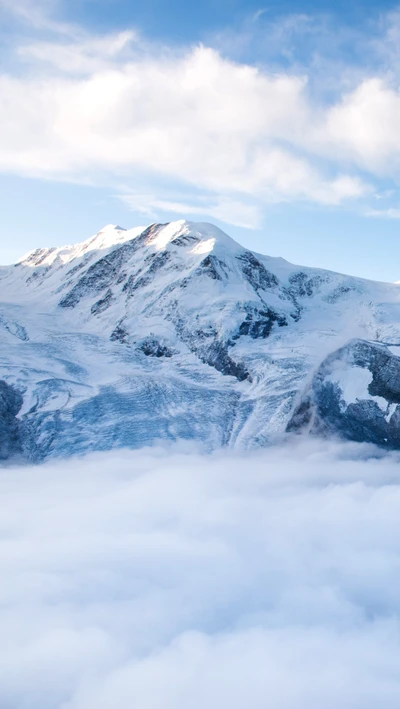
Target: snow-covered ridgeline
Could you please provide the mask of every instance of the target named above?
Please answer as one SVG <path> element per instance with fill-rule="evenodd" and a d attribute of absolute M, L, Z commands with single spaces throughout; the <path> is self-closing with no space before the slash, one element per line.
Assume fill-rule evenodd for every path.
<path fill-rule="evenodd" d="M 3 456 L 16 449 L 33 458 L 125 445 L 134 446 L 160 439 L 186 438 L 200 440 L 208 449 L 223 445 L 250 447 L 264 444 L 283 434 L 322 360 L 353 339 L 400 345 L 400 290 L 397 284 L 376 283 L 318 269 L 296 267 L 284 260 L 255 254 L 244 248 L 213 225 L 181 221 L 126 230 L 110 225 L 80 245 L 34 250 L 14 266 L 0 269 L 0 380 L 4 382 L 0 400 L 0 425 L 11 442 Z M 368 400 L 372 374 L 362 371 L 354 375 L 344 362 L 337 384 L 345 382 L 341 408 L 347 410 L 361 395 Z M 363 386 L 356 391 L 353 383 L 362 381 Z"/>

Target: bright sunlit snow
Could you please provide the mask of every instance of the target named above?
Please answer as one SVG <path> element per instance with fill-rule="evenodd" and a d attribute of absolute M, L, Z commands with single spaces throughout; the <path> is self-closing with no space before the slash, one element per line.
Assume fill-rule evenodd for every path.
<path fill-rule="evenodd" d="M 17 389 L 23 399 L 13 424 L 22 430 L 20 446 L 27 458 L 35 460 L 120 447 L 140 447 L 161 440 L 196 440 L 210 450 L 225 446 L 250 450 L 281 439 L 294 410 L 324 359 L 354 339 L 377 343 L 396 360 L 400 340 L 400 291 L 397 285 L 359 279 L 329 271 L 306 268 L 248 251 L 213 224 L 179 221 L 129 229 L 109 225 L 83 243 L 66 247 L 37 249 L 16 265 L 0 268 L 0 379 Z M 386 417 L 399 396 L 369 395 L 372 370 L 353 366 L 350 354 L 327 378 L 342 387 L 341 408 L 359 400 L 377 403 Z M 392 434 L 381 427 L 366 440 L 385 443 Z M 364 429 L 347 428 L 348 436 L 365 441 Z M 388 380 L 397 381 L 397 373 L 391 373 Z M 11 442 L 8 451 L 19 447 Z"/>
<path fill-rule="evenodd" d="M 326 377 L 326 380 L 338 384 L 342 390 L 343 396 L 343 404 L 345 408 L 350 404 L 362 400 L 370 400 L 375 401 L 382 410 L 386 412 L 388 406 L 387 402 L 383 397 L 373 396 L 369 393 L 369 386 L 373 379 L 372 373 L 368 369 L 364 369 L 359 367 L 350 367 L 344 365 L 337 367 L 331 374 Z"/>

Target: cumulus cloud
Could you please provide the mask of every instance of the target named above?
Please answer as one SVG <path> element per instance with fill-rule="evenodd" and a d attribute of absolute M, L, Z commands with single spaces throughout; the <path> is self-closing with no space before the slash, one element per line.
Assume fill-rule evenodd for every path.
<path fill-rule="evenodd" d="M 400 159 L 400 145 L 398 129 L 400 118 L 400 91 L 388 85 L 380 78 L 370 78 L 365 80 L 351 92 L 343 97 L 339 104 L 331 108 L 328 113 L 325 128 L 326 132 L 323 136 L 324 141 L 330 141 L 334 150 L 340 151 L 341 156 L 351 160 L 362 168 L 376 174 L 399 177 Z"/>
<path fill-rule="evenodd" d="M 399 599 L 399 519 L 400 487 L 398 455 L 384 455 L 366 446 L 292 442 L 292 446 L 243 455 L 223 451 L 207 456 L 189 447 L 95 454 L 79 460 L 1 469 L 0 488 L 2 503 L 0 550 L 1 589 L 0 706 L 15 709 L 132 709 L 204 709 L 264 709 L 266 703 L 273 709 L 336 709 L 338 705 L 350 709 L 397 708 L 400 700 Z"/>
<path fill-rule="evenodd" d="M 75 54 L 71 67 L 89 68 L 91 61 L 98 69 L 82 77 L 49 76 L 41 79 L 4 76 L 0 79 L 0 93 L 8 107 L 7 119 L 3 124 L 0 168 L 41 175 L 90 174 L 94 170 L 107 170 L 122 173 L 134 168 L 170 177 L 223 194 L 240 193 L 262 196 L 266 199 L 310 198 L 323 203 L 338 203 L 344 197 L 362 195 L 364 188 L 361 181 L 351 177 L 326 179 L 304 159 L 279 145 L 279 141 L 298 139 L 309 119 L 309 109 L 303 95 L 305 81 L 299 77 L 269 76 L 250 66 L 236 64 L 222 57 L 214 50 L 202 46 L 189 50 L 184 56 L 138 57 L 124 64 L 101 69 L 92 42 L 91 52 L 62 47 L 58 51 L 46 50 L 59 64 Z M 124 47 L 124 37 L 97 44 L 119 48 Z M 44 49 L 36 47 L 36 54 L 45 57 Z"/>
<path fill-rule="evenodd" d="M 133 180 L 158 177 L 210 193 L 216 218 L 242 225 L 253 225 L 256 220 L 248 214 L 258 212 L 269 202 L 304 200 L 326 205 L 336 205 L 370 194 L 368 180 L 341 166 L 336 159 L 320 158 L 326 147 L 318 147 L 326 118 L 308 94 L 306 73 L 287 73 L 232 60 L 213 48 L 204 46 L 175 48 L 150 45 L 132 28 L 116 34 L 94 36 L 77 27 L 62 24 L 58 32 L 56 22 L 49 20 L 46 37 L 36 36 L 16 42 L 14 60 L 19 60 L 18 71 L 4 71 L 0 76 L 0 95 L 7 110 L 0 122 L 0 170 L 31 176 L 96 181 L 118 177 Z M 19 3 L 17 10 L 25 18 L 30 3 Z M 167 194 L 158 194 L 157 199 L 172 203 Z M 233 214 L 223 206 L 230 203 L 236 205 Z M 314 124 L 319 126 L 318 136 L 314 135 Z M 46 15 L 39 6 L 40 18 Z"/>
<path fill-rule="evenodd" d="M 331 25 L 328 16 L 291 15 L 272 22 L 264 11 L 251 18 L 242 30 L 211 38 L 215 46 L 163 46 L 144 40 L 137 28 L 99 36 L 79 27 L 52 19 L 58 3 L 51 0 L 36 4 L 1 0 L 0 6 L 33 25 L 31 37 L 16 35 L 11 58 L 0 75 L 0 97 L 7 108 L 0 120 L 0 170 L 24 175 L 97 184 L 128 184 L 122 199 L 133 204 L 141 191 L 146 198 L 139 211 L 175 211 L 187 202 L 170 194 L 198 189 L 199 198 L 187 204 L 186 214 L 202 213 L 241 226 L 257 227 L 268 203 L 301 201 L 336 206 L 360 201 L 362 213 L 367 213 L 370 196 L 386 187 L 388 179 L 396 190 L 400 180 L 400 145 L 397 128 L 400 116 L 400 95 L 397 83 L 399 13 L 390 13 L 373 26 L 373 37 Z M 265 61 L 252 59 L 250 49 L 255 39 L 254 31 Z M 300 62 L 303 35 L 309 37 L 307 59 Z M 243 56 L 232 57 L 243 41 Z M 354 65 L 345 59 L 352 50 L 355 54 Z M 168 182 L 173 190 L 160 187 Z M 280 64 L 275 55 L 280 47 Z"/>

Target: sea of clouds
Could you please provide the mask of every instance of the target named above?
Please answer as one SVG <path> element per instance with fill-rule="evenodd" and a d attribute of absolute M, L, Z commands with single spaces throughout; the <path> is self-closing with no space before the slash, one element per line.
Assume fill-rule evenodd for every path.
<path fill-rule="evenodd" d="M 400 458 L 362 445 L 311 442 L 249 454 L 222 452 L 206 455 L 190 447 L 160 448 L 91 455 L 86 458 L 29 467 L 8 467 L 0 470 L 0 709 L 298 709 L 399 709 L 400 699 Z"/>

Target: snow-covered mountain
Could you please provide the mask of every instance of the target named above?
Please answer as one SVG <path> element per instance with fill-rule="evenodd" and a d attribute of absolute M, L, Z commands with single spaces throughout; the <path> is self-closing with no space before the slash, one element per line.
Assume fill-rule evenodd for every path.
<path fill-rule="evenodd" d="M 223 445 L 249 448 L 270 443 L 288 430 L 339 433 L 347 437 L 395 446 L 400 446 L 400 361 L 396 353 L 400 345 L 400 285 L 376 283 L 323 270 L 297 267 L 280 258 L 271 258 L 246 250 L 213 225 L 180 221 L 127 230 L 110 225 L 82 244 L 60 248 L 43 248 L 32 252 L 14 266 L 0 268 L 0 457 L 21 453 L 32 460 L 124 446 L 137 447 L 162 439 L 200 440 L 209 450 Z"/>

